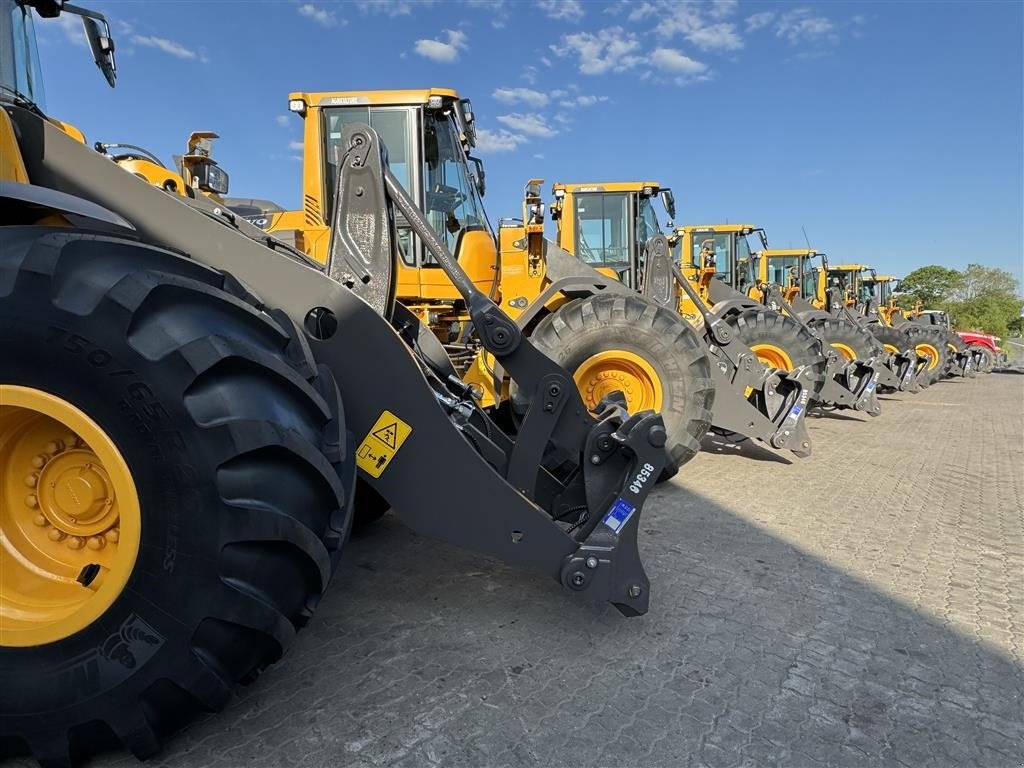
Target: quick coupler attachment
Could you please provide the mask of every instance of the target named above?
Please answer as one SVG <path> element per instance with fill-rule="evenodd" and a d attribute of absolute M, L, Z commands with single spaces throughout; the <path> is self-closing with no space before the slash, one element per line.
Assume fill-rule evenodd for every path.
<path fill-rule="evenodd" d="M 843 362 L 841 369 L 834 379 L 838 386 L 848 393 L 851 403 L 849 407 L 853 410 L 864 412 L 872 416 L 880 416 L 881 409 L 877 394 L 877 387 L 879 376 L 874 359 L 864 362 L 857 360 Z"/>
<path fill-rule="evenodd" d="M 916 393 L 921 389 L 917 379 L 918 370 L 917 365 L 917 355 L 913 350 L 896 353 L 891 353 L 879 369 L 879 378 L 878 385 L 882 387 L 888 387 L 894 390 Z"/>
<path fill-rule="evenodd" d="M 771 418 L 777 427 L 769 442 L 774 448 L 790 450 L 802 458 L 810 455 L 810 438 L 805 422 L 810 396 L 811 371 L 805 366 L 800 366 L 790 372 L 774 371 L 765 384 L 767 394 L 784 394 L 783 401 L 785 405 Z"/>
<path fill-rule="evenodd" d="M 846 360 L 833 350 L 829 350 L 824 384 L 815 404 L 836 408 L 862 411 L 874 416 L 879 415 L 881 409 L 877 397 L 878 373 L 873 359 L 866 362 Z"/>
<path fill-rule="evenodd" d="M 972 378 L 976 376 L 976 367 L 973 360 L 973 353 L 967 350 L 955 353 L 954 361 L 951 372 L 953 375 Z"/>
<path fill-rule="evenodd" d="M 574 531 L 579 545 L 576 551 L 564 559 L 560 574 L 561 583 L 570 590 L 581 593 L 590 601 L 609 601 L 625 616 L 636 616 L 647 612 L 650 598 L 650 583 L 641 561 L 638 546 L 638 528 L 643 506 L 668 460 L 664 448 L 667 436 L 662 417 L 652 411 L 645 411 L 629 416 L 620 405 L 608 405 L 588 439 L 584 473 L 589 521 Z"/>

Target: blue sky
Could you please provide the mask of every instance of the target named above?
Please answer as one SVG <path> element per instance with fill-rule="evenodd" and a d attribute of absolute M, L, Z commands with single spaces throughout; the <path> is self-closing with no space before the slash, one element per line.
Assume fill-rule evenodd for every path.
<path fill-rule="evenodd" d="M 765 227 L 774 247 L 801 246 L 805 227 L 813 245 L 840 261 L 860 261 L 899 275 L 929 262 L 960 268 L 972 260 L 1022 273 L 1024 224 L 1024 98 L 1021 3 L 927 3 L 609 2 L 473 0 L 464 3 L 381 0 L 366 2 L 150 2 L 82 0 L 111 19 L 118 47 L 119 81 L 116 90 L 108 89 L 83 48 L 78 22 L 38 22 L 50 114 L 77 124 L 90 140 L 141 143 L 166 159 L 180 151 L 190 130 L 211 129 L 222 134 L 214 153 L 231 175 L 232 195 L 270 198 L 293 207 L 300 197 L 299 119 L 285 111 L 288 91 L 450 86 L 474 101 L 488 176 L 487 210 L 491 220 L 520 214 L 522 185 L 532 176 L 560 182 L 653 178 L 675 189 L 679 224 L 743 220 Z"/>

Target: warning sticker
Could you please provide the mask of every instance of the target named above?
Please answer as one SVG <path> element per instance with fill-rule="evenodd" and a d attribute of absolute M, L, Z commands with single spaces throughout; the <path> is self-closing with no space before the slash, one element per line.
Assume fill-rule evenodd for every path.
<path fill-rule="evenodd" d="M 411 433 L 413 428 L 386 409 L 373 425 L 357 450 L 356 459 L 357 466 L 372 477 L 379 478 Z"/>

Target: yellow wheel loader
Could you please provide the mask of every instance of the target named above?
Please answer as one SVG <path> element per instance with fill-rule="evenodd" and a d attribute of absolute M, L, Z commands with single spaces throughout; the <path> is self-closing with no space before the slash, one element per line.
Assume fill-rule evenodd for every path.
<path fill-rule="evenodd" d="M 679 259 L 695 273 L 701 264 L 710 264 L 715 270 L 704 295 L 705 301 L 717 303 L 719 312 L 733 313 L 739 319 L 749 307 L 761 305 L 785 319 L 774 319 L 776 340 L 765 338 L 760 342 L 770 360 L 772 356 L 789 365 L 789 349 L 805 349 L 808 360 L 824 361 L 824 371 L 820 388 L 814 394 L 812 402 L 823 408 L 859 410 L 876 417 L 881 412 L 876 392 L 882 364 L 870 338 L 859 332 L 855 325 L 833 318 L 824 319 L 799 313 L 793 306 L 777 295 L 769 302 L 769 284 L 760 276 L 762 251 L 750 246 L 749 236 L 757 234 L 764 251 L 768 247 L 764 230 L 747 224 L 718 224 L 714 225 L 680 227 L 674 232 L 679 244 Z M 807 337 L 814 340 L 807 346 Z"/>
<path fill-rule="evenodd" d="M 715 432 L 740 434 L 801 455 L 809 454 L 810 442 L 803 422 L 807 406 L 820 398 L 826 367 L 814 336 L 796 322 L 747 298 L 719 279 L 713 251 L 700 254 L 699 267 L 680 257 L 680 236 L 674 234 L 671 245 L 661 232 L 652 201 L 660 196 L 671 219 L 675 214 L 672 190 L 651 181 L 553 185 L 552 215 L 558 224 L 557 244 L 575 257 L 686 318 L 697 329 L 711 355 L 716 378 L 716 406 L 713 417 Z"/>
<path fill-rule="evenodd" d="M 919 321 L 920 307 L 916 307 L 912 312 L 889 311 L 889 324 L 909 337 L 919 357 L 925 360 L 919 378 L 923 384 L 930 385 L 950 375 L 972 376 L 970 353 L 959 337 L 947 328 L 932 325 L 929 318 Z M 858 264 L 825 265 L 825 273 L 833 305 L 842 305 L 845 312 L 867 318 L 868 324 L 878 316 L 874 309 L 879 303 L 874 294 L 875 283 L 870 280 L 875 271 L 869 266 Z"/>
<path fill-rule="evenodd" d="M 532 339 L 537 329 L 572 329 L 557 351 L 548 344 L 543 350 L 571 373 L 586 406 L 595 408 L 611 393 L 620 391 L 629 410 L 656 409 L 665 421 L 669 462 L 663 478 L 671 475 L 697 452 L 708 427 L 713 395 L 709 361 L 691 327 L 675 315 L 624 289 L 613 295 L 604 289 L 611 281 L 569 257 L 514 250 L 500 251 L 483 206 L 484 171 L 482 162 L 468 154 L 476 143 L 472 104 L 450 89 L 411 90 L 293 93 L 289 97 L 289 108 L 303 118 L 303 210 L 288 211 L 273 203 L 232 197 L 226 201 L 231 209 L 274 236 L 297 245 L 314 263 L 323 264 L 329 257 L 329 221 L 336 204 L 333 181 L 343 159 L 342 131 L 357 120 L 375 127 L 387 141 L 389 165 L 408 195 L 422 203 L 432 238 L 452 252 L 476 290 L 500 305 L 515 321 L 521 334 Z M 395 267 L 395 300 L 425 325 L 451 357 L 457 375 L 470 387 L 480 405 L 513 430 L 522 425 L 522 413 L 533 394 L 509 381 L 506 369 L 482 343 L 485 330 L 475 322 L 464 294 L 439 263 L 427 238 L 411 229 L 400 214 L 397 232 L 402 254 Z M 535 242 L 537 226 L 528 203 L 522 232 L 512 235 L 503 230 L 501 238 Z M 358 271 L 337 275 L 343 283 L 357 284 L 362 278 Z M 543 235 L 543 210 L 538 228 Z"/>
<path fill-rule="evenodd" d="M 235 683 L 251 681 L 284 653 L 327 587 L 348 537 L 357 481 L 381 496 L 417 531 L 551 576 L 582 598 L 611 602 L 627 616 L 645 612 L 651 591 L 636 546 L 643 502 L 666 463 L 664 422 L 652 410 L 628 414 L 614 392 L 591 414 L 570 373 L 539 352 L 513 321 L 467 275 L 387 166 L 379 133 L 364 123 L 342 129 L 323 262 L 263 232 L 204 195 L 186 196 L 152 186 L 85 145 L 80 133 L 46 115 L 41 96 L 31 14 L 81 16 L 93 56 L 112 86 L 116 75 L 110 31 L 103 15 L 65 3 L 0 0 L 0 341 L 4 352 L 0 397 L 0 758 L 29 752 L 46 766 L 63 766 L 120 743 L 142 758 L 157 752 L 164 737 L 198 711 L 223 708 Z M 481 343 L 529 403 L 513 435 L 482 410 L 436 337 L 395 299 L 399 218 L 424 244 L 440 270 L 458 288 Z"/>
<path fill-rule="evenodd" d="M 990 348 L 971 346 L 953 329 L 948 313 L 937 310 L 923 310 L 918 302 L 911 311 L 904 312 L 898 308 L 896 299 L 890 286 L 898 279 L 888 275 L 878 276 L 874 268 L 866 267 L 858 274 L 858 310 L 871 320 L 884 314 L 886 320 L 899 326 L 906 319 L 931 328 L 944 335 L 950 359 L 945 369 L 947 376 L 975 377 L 978 372 L 983 372 L 991 359 Z"/>
<path fill-rule="evenodd" d="M 765 248 L 753 255 L 757 284 L 748 291 L 750 295 L 757 297 L 770 306 L 778 306 L 816 328 L 846 360 L 873 358 L 877 362 L 878 386 L 884 391 L 904 391 L 915 392 L 919 390 L 918 376 L 925 362 L 916 355 L 909 339 L 900 334 L 884 334 L 882 339 L 864 318 L 847 309 L 840 293 L 830 292 L 826 284 L 827 255 L 812 249 L 775 249 Z M 814 262 L 819 256 L 823 267 L 819 268 Z"/>

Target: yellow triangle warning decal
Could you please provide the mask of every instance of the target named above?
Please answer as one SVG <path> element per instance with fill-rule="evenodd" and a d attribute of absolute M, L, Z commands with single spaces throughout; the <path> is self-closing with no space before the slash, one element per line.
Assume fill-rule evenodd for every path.
<path fill-rule="evenodd" d="M 383 427 L 372 432 L 373 436 L 381 440 L 384 444 L 393 449 L 396 447 L 398 427 L 397 420 Z"/>

